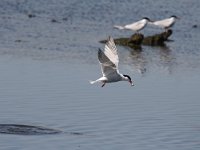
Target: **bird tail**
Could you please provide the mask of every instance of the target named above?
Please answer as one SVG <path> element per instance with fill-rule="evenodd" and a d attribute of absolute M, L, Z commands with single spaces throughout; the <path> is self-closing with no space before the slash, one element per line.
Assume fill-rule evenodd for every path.
<path fill-rule="evenodd" d="M 114 28 L 122 30 L 126 28 L 125 27 L 116 25 L 115 24 Z"/>
<path fill-rule="evenodd" d="M 93 84 L 97 82 L 98 81 L 89 81 L 91 85 L 92 84 Z"/>

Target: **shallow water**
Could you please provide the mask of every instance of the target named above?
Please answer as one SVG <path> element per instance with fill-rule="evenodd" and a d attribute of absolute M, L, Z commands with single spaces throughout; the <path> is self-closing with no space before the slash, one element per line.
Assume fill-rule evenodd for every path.
<path fill-rule="evenodd" d="M 0 148 L 10 150 L 25 149 L 36 150 L 45 148 L 50 150 L 75 149 L 92 150 L 96 149 L 115 150 L 126 149 L 145 150 L 149 149 L 178 150 L 198 150 L 200 146 L 200 98 L 199 88 L 200 82 L 199 78 L 200 72 L 200 51 L 199 44 L 200 34 L 199 1 L 195 0 L 188 1 L 184 0 L 180 3 L 172 1 L 138 1 L 124 0 L 95 2 L 91 0 L 81 1 L 76 0 L 70 1 L 58 0 L 41 1 L 43 0 L 33 1 L 1 0 L 0 4 L 1 8 L 0 13 L 0 46 L 0 84 L 0 124 L 8 124 L 27 125 L 63 131 L 59 134 L 29 135 L 7 134 L 0 134 Z M 146 16 L 155 19 L 165 18 L 174 14 L 182 18 L 173 27 L 174 33 L 171 37 L 174 42 L 167 42 L 165 47 L 153 47 L 143 46 L 140 52 L 124 47 L 118 46 L 120 62 L 120 71 L 129 75 L 133 78 L 135 86 L 131 87 L 127 82 L 122 82 L 107 85 L 103 88 L 98 85 L 90 85 L 88 81 L 101 76 L 100 68 L 97 59 L 97 50 L 104 47 L 98 41 L 107 38 L 109 34 L 115 37 L 124 37 L 133 34 L 127 31 L 119 31 L 112 28 L 113 24 L 126 24 Z M 142 31 L 147 36 L 163 30 L 149 27 Z M 36 17 L 29 18 L 27 14 L 34 14 Z M 197 28 L 192 27 L 197 24 Z"/>

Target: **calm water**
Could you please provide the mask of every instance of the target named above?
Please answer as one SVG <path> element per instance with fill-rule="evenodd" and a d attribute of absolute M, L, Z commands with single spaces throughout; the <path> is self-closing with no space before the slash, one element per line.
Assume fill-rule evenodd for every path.
<path fill-rule="evenodd" d="M 40 0 L 0 0 L 0 71 L 0 124 L 13 124 L 39 126 L 63 131 L 59 134 L 45 135 L 28 135 L 0 134 L 0 150 L 36 150 L 40 149 L 57 150 L 95 150 L 133 150 L 199 150 L 200 146 L 200 95 L 199 91 L 200 85 L 200 50 L 199 46 L 200 32 L 200 2 L 196 0 L 183 0 L 179 3 L 171 0 L 167 1 L 163 0 L 158 1 L 148 0 L 144 1 L 128 0 L 105 1 L 97 2 L 90 0 L 80 1 L 50 0 L 46 1 Z M 97 58 L 97 50 L 104 47 L 98 41 L 106 38 L 110 35 L 116 38 L 130 36 L 131 32 L 114 30 L 112 26 L 116 24 L 126 24 L 146 16 L 153 19 L 161 19 L 172 15 L 176 15 L 181 17 L 174 27 L 174 33 L 170 38 L 174 41 L 166 43 L 166 47 L 153 47 L 143 46 L 142 51 L 138 52 L 126 47 L 118 46 L 121 72 L 129 74 L 135 82 L 134 88 L 125 82 L 109 84 L 102 88 L 98 85 L 89 85 L 89 80 L 98 78 L 101 74 Z M 149 27 L 142 31 L 146 36 L 163 31 L 153 27 Z M 34 14 L 34 17 L 28 17 L 28 14 Z M 193 28 L 194 24 L 198 27 Z"/>

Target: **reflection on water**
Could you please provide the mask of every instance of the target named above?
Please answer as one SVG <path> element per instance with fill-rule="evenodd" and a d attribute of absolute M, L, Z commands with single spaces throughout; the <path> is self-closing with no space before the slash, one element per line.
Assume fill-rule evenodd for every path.
<path fill-rule="evenodd" d="M 169 48 L 170 47 L 164 46 L 166 47 L 159 47 L 158 57 L 160 58 L 160 62 L 163 66 L 163 67 L 167 68 L 168 73 L 171 74 L 173 70 L 174 67 L 177 67 L 175 66 L 176 64 L 176 59 L 172 52 Z"/>
<path fill-rule="evenodd" d="M 132 65 L 133 65 L 135 69 L 136 67 L 136 69 L 139 73 L 144 74 L 146 71 L 146 63 L 147 63 L 145 59 L 145 57 L 142 52 L 143 52 L 142 49 L 138 50 L 131 49 L 130 52 L 131 57 L 133 60 L 131 61 L 133 61 Z"/>
<path fill-rule="evenodd" d="M 174 67 L 177 67 L 176 60 L 174 53 L 169 48 L 166 44 L 165 46 L 150 47 L 146 47 L 142 49 L 138 50 L 127 48 L 129 50 L 130 54 L 129 58 L 130 57 L 132 59 L 130 65 L 132 65 L 134 70 L 135 68 L 139 73 L 144 74 L 150 69 L 153 68 L 150 66 L 153 66 L 160 70 L 164 69 L 166 71 L 170 74 L 172 73 Z"/>

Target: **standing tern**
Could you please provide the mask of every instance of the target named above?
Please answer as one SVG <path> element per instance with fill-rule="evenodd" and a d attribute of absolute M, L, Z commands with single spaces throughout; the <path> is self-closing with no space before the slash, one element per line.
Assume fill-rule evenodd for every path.
<path fill-rule="evenodd" d="M 145 17 L 143 19 L 138 21 L 131 24 L 126 25 L 124 26 L 120 26 L 116 25 L 113 27 L 121 30 L 123 29 L 132 30 L 138 33 L 138 32 L 144 28 L 144 26 L 145 28 L 148 22 L 152 22 L 149 18 Z"/>
<path fill-rule="evenodd" d="M 99 48 L 98 55 L 99 63 L 100 63 L 103 76 L 98 79 L 94 81 L 90 81 L 91 85 L 92 84 L 99 82 L 103 82 L 102 87 L 107 83 L 122 81 L 128 81 L 133 87 L 133 83 L 130 77 L 130 76 L 119 73 L 118 66 L 119 60 L 116 46 L 112 37 L 109 37 L 107 43 L 106 41 L 104 52 L 100 49 Z"/>
<path fill-rule="evenodd" d="M 159 27 L 166 29 L 164 30 L 166 31 L 175 24 L 176 19 L 180 19 L 180 18 L 174 15 L 169 18 L 161 20 L 155 21 L 150 24 L 152 24 Z"/>

